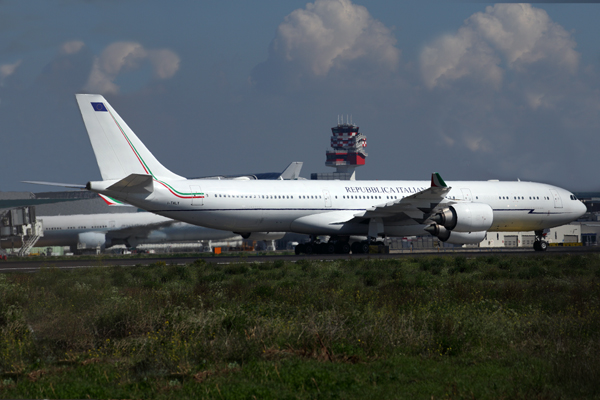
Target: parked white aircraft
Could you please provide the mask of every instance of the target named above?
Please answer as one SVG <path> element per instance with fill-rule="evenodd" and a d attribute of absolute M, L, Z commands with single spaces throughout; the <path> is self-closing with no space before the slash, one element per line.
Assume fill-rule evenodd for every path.
<path fill-rule="evenodd" d="M 371 241 L 382 236 L 403 236 L 422 235 L 428 232 L 446 242 L 458 244 L 477 243 L 484 239 L 488 231 L 535 231 L 537 239 L 534 246 L 535 250 L 545 250 L 548 244 L 542 240 L 542 230 L 571 222 L 585 213 L 586 207 L 567 190 L 542 183 L 485 181 L 481 182 L 460 181 L 445 183 L 437 172 L 433 174 L 431 181 L 343 181 L 284 180 L 268 181 L 201 180 L 187 179 L 168 170 L 157 160 L 104 98 L 99 95 L 77 94 L 77 100 L 100 170 L 103 180 L 87 182 L 86 188 L 161 215 L 202 226 L 243 233 L 262 231 L 288 231 L 312 235 L 313 241 L 295 250 L 308 253 L 315 251 L 346 253 L 350 252 L 349 235 L 367 235 L 368 241 L 353 243 L 352 252 L 366 252 Z M 329 241 L 315 248 L 317 235 L 330 235 Z"/>
<path fill-rule="evenodd" d="M 158 244 L 179 242 L 220 241 L 242 240 L 241 235 L 231 232 L 203 227 L 189 224 L 148 212 L 84 214 L 75 215 L 41 216 L 36 219 L 43 222 L 44 235 L 36 243 L 36 247 L 63 246 L 69 246 L 75 252 L 83 248 L 94 249 L 99 245 L 102 249 L 121 244 L 127 247 L 135 247 L 142 244 Z M 284 236 L 285 232 L 255 232 L 247 238 L 254 240 L 277 240 Z M 2 242 L 5 248 L 16 245 L 11 242 Z M 16 247 L 21 246 L 17 242 Z"/>

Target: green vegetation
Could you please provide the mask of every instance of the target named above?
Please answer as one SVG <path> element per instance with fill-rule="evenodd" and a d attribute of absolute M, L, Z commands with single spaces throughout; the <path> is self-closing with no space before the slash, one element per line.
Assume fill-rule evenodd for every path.
<path fill-rule="evenodd" d="M 157 263 L 148 267 L 107 267 L 70 270 L 46 269 L 34 274 L 0 274 L 0 392 L 2 398 L 222 398 L 226 399 L 311 398 L 599 398 L 600 392 L 600 258 L 598 254 L 578 256 L 457 256 L 323 262 L 301 259 L 297 262 L 214 264 L 200 260 L 185 266 Z"/>

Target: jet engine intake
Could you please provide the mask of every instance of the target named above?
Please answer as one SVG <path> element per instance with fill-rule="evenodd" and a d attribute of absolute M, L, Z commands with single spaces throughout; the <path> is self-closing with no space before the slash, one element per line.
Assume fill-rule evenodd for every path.
<path fill-rule="evenodd" d="M 493 220 L 493 210 L 488 204 L 478 203 L 458 203 L 449 207 L 441 212 L 436 214 L 430 218 L 433 222 L 440 225 L 449 230 L 456 232 L 473 232 L 486 231 L 492 226 Z"/>

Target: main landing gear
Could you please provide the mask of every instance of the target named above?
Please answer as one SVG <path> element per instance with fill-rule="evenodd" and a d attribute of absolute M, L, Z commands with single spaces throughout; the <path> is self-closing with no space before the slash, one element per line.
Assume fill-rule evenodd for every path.
<path fill-rule="evenodd" d="M 543 231 L 539 230 L 538 230 L 536 231 L 535 232 L 536 238 L 533 247 L 535 251 L 546 251 L 548 247 L 548 243 L 542 239 L 544 238 Z"/>
<path fill-rule="evenodd" d="M 368 254 L 370 251 L 370 245 L 376 245 L 383 246 L 384 243 L 372 241 L 365 241 L 355 242 L 350 245 L 348 241 L 343 239 L 338 239 L 333 237 L 327 242 L 318 242 L 315 237 L 311 237 L 311 242 L 298 244 L 295 248 L 295 255 L 306 254 L 349 254 L 351 250 L 353 254 Z"/>
<path fill-rule="evenodd" d="M 321 243 L 311 239 L 311 242 L 298 244 L 295 248 L 295 255 L 306 254 L 346 254 L 350 253 L 350 244 L 346 241 L 336 241 L 334 242 L 330 241 Z"/>

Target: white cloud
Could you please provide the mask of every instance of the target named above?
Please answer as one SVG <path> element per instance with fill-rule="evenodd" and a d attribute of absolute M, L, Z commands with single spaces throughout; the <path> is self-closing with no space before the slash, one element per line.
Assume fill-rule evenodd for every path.
<path fill-rule="evenodd" d="M 176 73 L 179 68 L 180 60 L 179 56 L 170 50 L 166 49 L 145 49 L 141 44 L 134 42 L 115 42 L 106 47 L 101 54 L 101 55 L 95 58 L 93 67 L 86 85 L 86 90 L 103 94 L 110 93 L 114 94 L 119 92 L 119 88 L 114 82 L 118 75 L 124 72 L 139 69 L 144 61 L 148 61 L 152 64 L 155 77 L 161 79 L 167 79 L 172 77 Z"/>
<path fill-rule="evenodd" d="M 561 26 L 553 22 L 544 10 L 532 7 L 531 4 L 499 4 L 487 7 L 485 13 L 477 13 L 470 17 L 466 24 L 471 26 L 499 51 L 503 54 L 509 69 L 519 69 L 541 60 L 551 63 L 572 73 L 576 71 L 579 61 L 579 55 L 574 49 L 576 45 L 570 34 Z"/>
<path fill-rule="evenodd" d="M 167 79 L 172 77 L 176 73 L 179 68 L 180 63 L 180 59 L 175 53 L 170 50 L 166 49 L 162 49 L 158 50 L 150 50 L 147 52 L 149 60 L 150 60 L 154 67 L 154 72 L 156 77 L 162 79 Z"/>
<path fill-rule="evenodd" d="M 495 55 L 492 49 L 483 41 L 478 36 L 473 30 L 466 28 L 460 28 L 456 35 L 446 35 L 438 39 L 431 45 L 424 48 L 420 57 L 422 74 L 427 87 L 432 88 L 445 83 L 454 81 L 466 76 L 475 77 L 484 82 L 489 83 L 493 88 L 498 88 L 502 82 L 503 72 L 498 65 L 500 61 L 499 57 Z"/>
<path fill-rule="evenodd" d="M 396 41 L 389 29 L 380 22 L 372 18 L 365 7 L 353 4 L 350 0 L 318 0 L 313 3 L 308 3 L 305 9 L 299 9 L 292 12 L 279 27 L 272 46 L 272 53 L 289 63 L 296 63 L 305 71 L 317 76 L 327 75 L 332 69 L 345 68 L 345 64 L 358 59 L 367 59 L 372 67 L 395 70 L 399 62 L 400 52 L 395 46 Z"/>
<path fill-rule="evenodd" d="M 543 64 L 543 68 L 551 68 L 557 72 L 576 73 L 579 62 L 579 53 L 575 51 L 575 42 L 566 30 L 551 20 L 545 11 L 534 7 L 529 4 L 499 4 L 486 7 L 486 11 L 473 14 L 455 34 L 442 37 L 423 49 L 420 59 L 422 75 L 426 85 L 430 88 L 446 85 L 464 77 L 490 83 L 497 89 L 501 83 L 504 71 L 509 70 L 521 73 Z"/>
<path fill-rule="evenodd" d="M 66 42 L 62 45 L 60 50 L 62 54 L 70 55 L 73 54 L 78 53 L 84 46 L 84 42 L 76 40 Z"/>
<path fill-rule="evenodd" d="M 19 60 L 12 64 L 4 64 L 0 65 L 0 86 L 3 86 L 5 79 L 13 74 L 16 70 L 21 64 L 23 60 Z"/>

